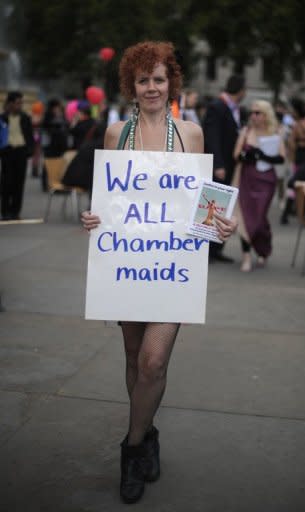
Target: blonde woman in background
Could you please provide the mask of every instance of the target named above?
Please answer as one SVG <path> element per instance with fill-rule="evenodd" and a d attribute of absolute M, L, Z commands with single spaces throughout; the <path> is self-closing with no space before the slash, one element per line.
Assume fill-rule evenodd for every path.
<path fill-rule="evenodd" d="M 283 163 L 285 155 L 284 143 L 279 133 L 279 128 L 273 108 L 268 101 L 258 100 L 252 104 L 248 124 L 241 132 L 237 141 L 234 152 L 235 159 L 241 163 L 235 178 L 235 184 L 239 185 L 239 229 L 243 254 L 242 258 L 241 271 L 248 272 L 252 270 L 251 247 L 257 254 L 257 266 L 264 266 L 272 250 L 272 237 L 271 230 L 267 215 L 276 188 L 277 178 L 273 165 Z"/>

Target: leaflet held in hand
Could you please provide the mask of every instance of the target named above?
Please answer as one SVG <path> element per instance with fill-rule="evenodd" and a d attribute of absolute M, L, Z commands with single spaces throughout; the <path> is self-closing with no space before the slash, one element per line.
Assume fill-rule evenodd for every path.
<path fill-rule="evenodd" d="M 273 134 L 275 135 L 263 136 L 258 137 L 258 145 L 261 150 L 268 156 L 275 156 L 279 154 L 280 149 L 281 137 L 277 134 Z M 258 160 L 256 165 L 257 171 L 264 172 L 270 169 L 272 166 L 271 164 L 262 160 Z"/>
<path fill-rule="evenodd" d="M 219 243 L 223 243 L 218 237 L 215 221 L 215 213 L 228 219 L 231 218 L 238 195 L 238 190 L 237 188 L 214 182 L 205 180 L 202 180 L 198 190 L 198 192 L 187 229 L 187 232 L 199 238 L 202 238 Z"/>

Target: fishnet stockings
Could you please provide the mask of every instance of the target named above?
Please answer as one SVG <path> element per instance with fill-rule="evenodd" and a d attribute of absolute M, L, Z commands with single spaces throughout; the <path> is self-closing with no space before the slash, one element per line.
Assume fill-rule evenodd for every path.
<path fill-rule="evenodd" d="M 137 378 L 138 372 L 138 356 L 139 352 L 142 342 L 146 325 L 146 323 L 130 322 L 121 322 L 121 325 L 123 334 L 126 358 L 126 384 L 129 396 L 131 398 L 132 391 Z"/>
<path fill-rule="evenodd" d="M 130 399 L 130 411 L 129 444 L 135 445 L 141 443 L 144 437 L 146 432 L 152 423 L 153 419 L 162 399 L 165 389 L 168 364 L 179 328 L 181 324 L 165 323 L 122 323 L 122 327 L 124 339 L 127 365 L 126 374 L 126 381 Z"/>

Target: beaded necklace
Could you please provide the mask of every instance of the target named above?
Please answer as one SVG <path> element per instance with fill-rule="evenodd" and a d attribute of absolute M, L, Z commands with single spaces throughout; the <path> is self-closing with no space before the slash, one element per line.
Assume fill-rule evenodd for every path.
<path fill-rule="evenodd" d="M 166 115 L 167 128 L 166 133 L 166 152 L 173 152 L 174 148 L 174 124 L 170 113 L 168 112 Z M 138 123 L 139 119 L 139 113 L 138 111 L 132 115 L 129 136 L 129 145 L 128 150 L 135 150 L 135 135 L 136 127 Z M 141 138 L 142 141 L 142 135 Z"/>

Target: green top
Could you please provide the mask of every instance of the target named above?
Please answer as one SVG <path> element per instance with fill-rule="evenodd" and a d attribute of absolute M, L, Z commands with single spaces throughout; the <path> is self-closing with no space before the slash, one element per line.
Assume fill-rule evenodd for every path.
<path fill-rule="evenodd" d="M 138 115 L 134 115 L 131 119 L 127 121 L 122 130 L 117 147 L 118 150 L 123 150 L 125 146 L 128 136 L 129 138 L 129 145 L 128 150 L 135 150 L 135 132 L 138 119 Z M 174 148 L 174 130 L 178 131 L 177 130 L 173 120 L 171 116 L 167 115 L 167 152 L 173 152 Z"/>

